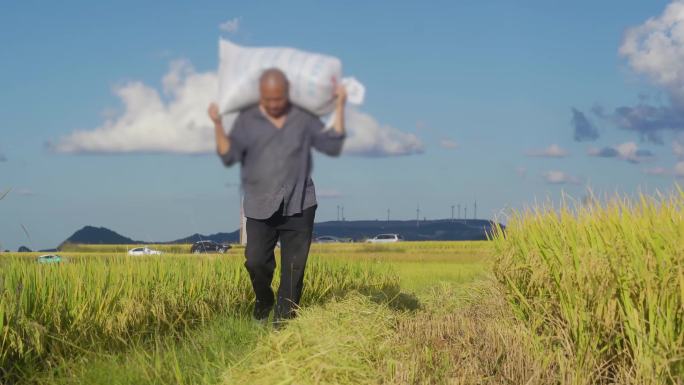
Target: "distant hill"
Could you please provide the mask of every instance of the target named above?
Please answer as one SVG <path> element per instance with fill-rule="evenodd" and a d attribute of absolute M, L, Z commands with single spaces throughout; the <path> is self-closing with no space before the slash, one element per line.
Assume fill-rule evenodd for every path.
<path fill-rule="evenodd" d="M 175 244 L 180 244 L 193 243 L 202 240 L 211 240 L 215 242 L 222 243 L 239 243 L 239 230 L 228 233 L 219 233 L 208 235 L 204 235 L 197 233 L 187 237 L 164 243 Z"/>
<path fill-rule="evenodd" d="M 491 233 L 494 222 L 487 220 L 476 219 L 458 220 L 444 219 L 440 220 L 425 220 L 417 221 L 413 220 L 395 221 L 370 220 L 360 221 L 333 221 L 314 223 L 314 236 L 330 235 L 345 238 L 351 238 L 357 241 L 372 237 L 381 233 L 396 233 L 401 235 L 407 240 L 485 240 L 487 232 Z M 202 240 L 210 240 L 221 243 L 237 243 L 239 239 L 239 230 L 231 232 L 206 235 L 196 233 L 187 237 L 165 242 L 146 242 L 136 241 L 103 227 L 86 226 L 76 232 L 62 243 L 93 244 L 126 244 L 161 243 L 172 244 L 192 243 Z"/>
<path fill-rule="evenodd" d="M 130 244 L 143 243 L 121 235 L 104 227 L 85 226 L 66 239 L 58 248 L 65 243 L 86 244 Z"/>

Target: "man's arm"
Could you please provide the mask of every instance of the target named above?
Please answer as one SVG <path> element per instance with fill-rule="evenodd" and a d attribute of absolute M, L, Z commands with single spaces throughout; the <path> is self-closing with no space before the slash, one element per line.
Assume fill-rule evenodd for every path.
<path fill-rule="evenodd" d="M 312 131 L 313 138 L 312 143 L 314 148 L 323 153 L 332 156 L 339 156 L 341 152 L 346 134 L 344 123 L 344 112 L 346 100 L 346 91 L 343 86 L 339 85 L 336 90 L 336 99 L 335 104 L 336 106 L 334 114 L 333 129 L 326 129 L 321 121 L 317 118 L 312 121 Z"/>
<path fill-rule="evenodd" d="M 343 135 L 345 134 L 344 118 L 344 114 L 346 101 L 346 89 L 341 84 L 337 86 L 335 96 L 336 94 L 336 106 L 334 116 L 335 120 L 333 125 L 334 129 L 338 134 Z"/>
<path fill-rule="evenodd" d="M 230 150 L 231 146 L 231 141 L 225 133 L 218 107 L 215 103 L 211 103 L 209 107 L 208 112 L 209 116 L 214 124 L 215 131 L 216 145 L 218 155 L 221 157 L 225 156 Z"/>
<path fill-rule="evenodd" d="M 216 148 L 217 154 L 227 168 L 238 162 L 241 162 L 245 154 L 245 149 L 242 145 L 239 138 L 235 138 L 239 130 L 237 129 L 239 117 L 235 121 L 232 129 L 230 135 L 226 135 L 218 108 L 216 104 L 212 103 L 209 108 L 208 113 L 214 125 L 215 132 Z"/>

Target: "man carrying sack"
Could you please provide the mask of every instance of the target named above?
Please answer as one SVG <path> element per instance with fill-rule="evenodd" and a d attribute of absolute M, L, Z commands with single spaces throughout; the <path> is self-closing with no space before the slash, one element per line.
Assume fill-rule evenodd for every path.
<path fill-rule="evenodd" d="M 246 218 L 247 241 L 245 266 L 248 270 L 256 297 L 253 317 L 264 324 L 275 304 L 274 323 L 276 327 L 284 320 L 294 317 L 302 294 L 304 273 L 310 247 L 317 200 L 311 174 L 312 166 L 311 147 L 330 156 L 338 156 L 341 152 L 345 136 L 344 119 L 346 92 L 344 86 L 338 85 L 335 92 L 335 109 L 332 129 L 327 129 L 317 116 L 291 103 L 289 99 L 289 81 L 280 69 L 272 68 L 264 71 L 259 80 L 259 104 L 241 110 L 230 132 L 226 137 L 218 106 L 212 103 L 209 108 L 208 113 L 215 126 L 217 152 L 226 167 L 241 162 L 241 180 L 244 191 L 244 211 Z M 272 290 L 271 285 L 276 264 L 274 249 L 279 238 L 281 242 L 281 279 L 276 299 Z"/>

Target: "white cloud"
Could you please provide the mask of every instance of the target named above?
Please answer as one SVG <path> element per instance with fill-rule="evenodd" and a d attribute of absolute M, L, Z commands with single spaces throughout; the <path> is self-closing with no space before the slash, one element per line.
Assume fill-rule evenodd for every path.
<path fill-rule="evenodd" d="M 626 58 L 634 71 L 645 75 L 655 83 L 668 89 L 675 100 L 680 106 L 684 105 L 684 45 L 684 1 L 672 1 L 659 17 L 650 18 L 642 24 L 627 30 L 619 51 Z"/>
<path fill-rule="evenodd" d="M 340 192 L 336 190 L 332 189 L 321 189 L 316 191 L 316 196 L 319 198 L 325 199 L 330 198 L 339 198 L 343 196 L 344 195 Z"/>
<path fill-rule="evenodd" d="M 568 151 L 565 150 L 556 144 L 551 144 L 550 146 L 542 150 L 530 150 L 526 152 L 526 156 L 539 157 L 545 157 L 558 158 L 565 157 L 569 155 Z"/>
<path fill-rule="evenodd" d="M 672 169 L 665 168 L 661 167 L 657 167 L 649 168 L 643 170 L 644 173 L 649 175 L 668 176 L 676 176 L 674 177 L 684 178 L 684 161 L 680 161 L 676 163 Z"/>
<path fill-rule="evenodd" d="M 647 168 L 643 170 L 644 173 L 650 175 L 668 175 L 672 173 L 667 169 L 662 167 L 654 167 L 652 168 Z"/>
<path fill-rule="evenodd" d="M 681 134 L 679 138 L 675 138 L 673 141 L 672 147 L 674 155 L 678 157 L 680 160 L 684 160 L 684 136 L 682 135 Z"/>
<path fill-rule="evenodd" d="M 615 146 L 609 146 L 601 148 L 590 147 L 587 152 L 590 156 L 609 158 L 618 158 L 633 163 L 641 163 L 653 159 L 654 157 L 653 153 L 648 150 L 639 149 L 637 144 L 634 142 L 626 142 Z"/>
<path fill-rule="evenodd" d="M 542 174 L 543 179 L 550 184 L 564 184 L 568 183 L 573 184 L 577 184 L 581 183 L 579 178 L 573 176 L 561 171 L 557 171 L 549 171 Z"/>
<path fill-rule="evenodd" d="M 163 78 L 164 93 L 168 96 L 168 101 L 164 100 L 157 90 L 140 82 L 131 82 L 115 87 L 113 91 L 122 101 L 124 108 L 123 113 L 114 118 L 106 120 L 101 126 L 91 130 L 77 130 L 59 140 L 50 146 L 56 151 L 63 153 L 115 153 L 138 152 L 163 152 L 193 154 L 211 152 L 214 146 L 211 125 L 206 113 L 206 109 L 216 92 L 217 76 L 213 72 L 196 73 L 188 61 L 172 61 L 169 72 Z"/>
<path fill-rule="evenodd" d="M 235 33 L 239 30 L 240 26 L 241 18 L 239 17 L 235 17 L 235 18 L 227 20 L 219 25 L 219 29 L 222 31 L 229 33 Z"/>
<path fill-rule="evenodd" d="M 449 149 L 456 149 L 460 146 L 459 145 L 456 141 L 446 138 L 442 138 L 439 143 L 442 148 Z"/>
<path fill-rule="evenodd" d="M 681 178 L 684 178 L 684 161 L 681 161 L 677 163 L 674 168 L 674 175 Z"/>
<path fill-rule="evenodd" d="M 25 188 L 22 188 L 14 190 L 14 193 L 20 196 L 24 196 L 26 197 L 35 195 L 35 192 L 32 190 Z"/>
<path fill-rule="evenodd" d="M 115 153 L 148 152 L 187 154 L 211 153 L 215 151 L 213 127 L 206 113 L 207 108 L 217 92 L 217 74 L 213 72 L 197 72 L 186 59 L 171 62 L 169 71 L 164 75 L 162 81 L 163 95 L 156 89 L 141 82 L 134 81 L 115 87 L 113 91 L 123 102 L 123 112 L 107 118 L 101 126 L 88 130 L 76 130 L 50 144 L 51 149 L 61 153 Z M 401 131 L 393 127 L 379 124 L 373 117 L 350 106 L 347 110 L 346 119 L 348 134 L 343 150 L 345 154 L 363 156 L 382 156 L 405 155 L 424 152 L 422 141 L 414 134 Z M 235 115 L 229 115 L 224 118 L 224 125 L 228 130 Z"/>
<path fill-rule="evenodd" d="M 525 178 L 527 174 L 527 168 L 523 167 L 524 166 L 520 166 L 516 168 L 516 174 L 522 178 Z"/>
<path fill-rule="evenodd" d="M 613 147 L 618 151 L 619 157 L 626 160 L 631 160 L 638 161 L 643 157 L 639 153 L 638 147 L 636 143 L 632 142 L 626 142 Z"/>
<path fill-rule="evenodd" d="M 352 106 L 348 106 L 346 112 L 345 118 L 348 135 L 343 148 L 343 153 L 351 155 L 368 156 L 373 157 L 407 155 L 421 153 L 425 150 L 422 141 L 414 134 L 401 131 L 391 126 L 379 124 L 373 117 L 360 111 Z"/>

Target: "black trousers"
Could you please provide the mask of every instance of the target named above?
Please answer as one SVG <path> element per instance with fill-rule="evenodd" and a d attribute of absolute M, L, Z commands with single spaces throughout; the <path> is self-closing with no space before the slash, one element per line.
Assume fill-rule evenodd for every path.
<path fill-rule="evenodd" d="M 301 213 L 293 216 L 282 216 L 282 204 L 280 209 L 270 218 L 263 220 L 248 218 L 246 224 L 247 238 L 245 266 L 248 270 L 256 298 L 254 316 L 258 319 L 266 318 L 275 303 L 275 320 L 293 318 L 302 294 L 304 273 L 310 247 L 315 213 L 317 206 L 306 209 Z M 271 286 L 276 265 L 274 249 L 279 238 L 281 243 L 281 277 L 276 302 Z"/>

